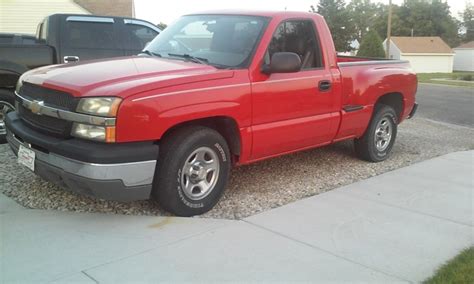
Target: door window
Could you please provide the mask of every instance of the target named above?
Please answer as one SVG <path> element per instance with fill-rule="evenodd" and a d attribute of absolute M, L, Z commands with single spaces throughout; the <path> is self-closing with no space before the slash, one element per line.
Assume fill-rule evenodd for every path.
<path fill-rule="evenodd" d="M 69 45 L 69 47 L 74 48 L 82 48 L 105 49 L 117 49 L 116 44 L 114 30 L 114 23 L 90 22 L 84 22 L 68 21 L 66 24 L 66 28 L 65 43 Z"/>
<path fill-rule="evenodd" d="M 125 42 L 126 46 L 126 49 L 143 50 L 147 43 L 151 42 L 158 34 L 158 32 L 148 27 L 142 25 L 132 24 L 125 24 L 125 32 L 126 38 Z"/>
<path fill-rule="evenodd" d="M 269 64 L 273 54 L 277 52 L 291 52 L 295 53 L 300 57 L 302 64 L 302 69 L 311 69 L 323 67 L 323 63 L 320 45 L 312 21 L 308 20 L 289 20 L 291 21 L 286 21 L 280 24 L 276 30 L 269 45 L 265 58 L 265 64 Z"/>

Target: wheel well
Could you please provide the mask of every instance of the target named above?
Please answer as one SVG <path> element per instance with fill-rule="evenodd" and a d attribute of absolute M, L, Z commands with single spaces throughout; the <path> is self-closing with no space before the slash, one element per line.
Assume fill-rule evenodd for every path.
<path fill-rule="evenodd" d="M 383 104 L 386 105 L 393 107 L 398 116 L 398 117 L 399 122 L 402 116 L 403 106 L 403 98 L 402 94 L 398 93 L 389 93 L 379 97 L 375 105 Z"/>
<path fill-rule="evenodd" d="M 15 88 L 16 84 L 18 80 L 21 75 L 15 72 L 10 71 L 6 70 L 0 70 L 0 87 L 3 88 Z"/>
<path fill-rule="evenodd" d="M 162 137 L 165 137 L 171 133 L 175 131 L 184 127 L 195 126 L 204 126 L 213 129 L 218 132 L 223 136 L 226 141 L 233 156 L 237 158 L 241 153 L 241 144 L 239 130 L 238 126 L 235 120 L 229 117 L 214 117 L 206 118 L 184 122 L 174 126 L 165 132 Z"/>

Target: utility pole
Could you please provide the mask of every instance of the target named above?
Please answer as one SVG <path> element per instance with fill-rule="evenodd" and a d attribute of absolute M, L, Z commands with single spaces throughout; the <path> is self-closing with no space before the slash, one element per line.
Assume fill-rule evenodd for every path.
<path fill-rule="evenodd" d="M 391 34 L 391 29 L 392 11 L 392 0 L 389 0 L 388 17 L 387 33 L 386 48 L 386 58 L 389 59 L 390 57 L 390 52 Z"/>

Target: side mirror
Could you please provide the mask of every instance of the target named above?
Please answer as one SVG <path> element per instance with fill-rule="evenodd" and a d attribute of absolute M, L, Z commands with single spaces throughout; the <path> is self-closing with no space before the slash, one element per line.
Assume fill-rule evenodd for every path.
<path fill-rule="evenodd" d="M 301 70 L 301 60 L 299 56 L 295 53 L 291 52 L 278 52 L 274 53 L 269 64 L 262 67 L 262 72 L 266 74 L 277 73 L 290 73 L 297 72 Z"/>

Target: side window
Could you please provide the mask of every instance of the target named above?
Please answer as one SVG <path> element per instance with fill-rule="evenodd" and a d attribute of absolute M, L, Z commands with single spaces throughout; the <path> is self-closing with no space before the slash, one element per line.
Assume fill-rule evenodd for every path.
<path fill-rule="evenodd" d="M 277 52 L 292 52 L 297 54 L 301 59 L 302 65 L 302 69 L 309 69 L 323 67 L 322 55 L 320 45 L 313 26 L 312 22 L 308 20 L 293 20 L 291 21 L 286 21 L 280 24 L 276 30 L 269 45 L 265 58 L 265 63 L 268 64 L 273 54 Z"/>
<path fill-rule="evenodd" d="M 82 48 L 105 49 L 116 49 L 117 47 L 115 39 L 114 28 L 114 24 L 112 23 L 68 21 L 66 24 L 66 33 L 64 38 L 64 42 L 71 48 Z"/>
<path fill-rule="evenodd" d="M 154 30 L 146 26 L 135 24 L 125 24 L 125 41 L 126 49 L 140 50 L 144 49 L 145 45 L 154 39 L 159 33 Z"/>

